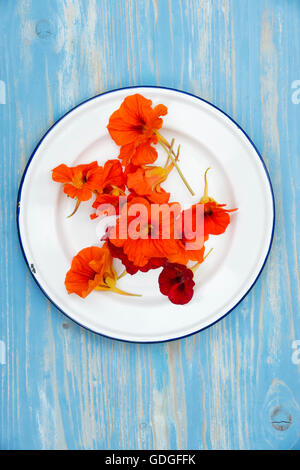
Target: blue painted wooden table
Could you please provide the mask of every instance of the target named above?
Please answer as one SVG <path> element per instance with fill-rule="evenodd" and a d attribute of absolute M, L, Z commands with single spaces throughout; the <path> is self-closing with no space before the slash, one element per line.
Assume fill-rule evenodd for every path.
<path fill-rule="evenodd" d="M 0 0 L 0 176 L 0 449 L 290 449 L 300 449 L 300 332 L 297 210 L 299 205 L 300 39 L 300 1 L 294 0 Z M 25 265 L 18 243 L 15 218 L 16 195 L 22 173 L 34 147 L 51 124 L 78 103 L 101 92 L 120 87 L 141 84 L 169 86 L 194 93 L 222 108 L 244 128 L 262 153 L 273 183 L 276 202 L 276 227 L 272 251 L 260 279 L 246 298 L 230 315 L 209 329 L 189 338 L 165 344 L 145 345 L 126 344 L 101 337 L 84 330 L 65 317 L 48 302 L 34 282 Z"/>

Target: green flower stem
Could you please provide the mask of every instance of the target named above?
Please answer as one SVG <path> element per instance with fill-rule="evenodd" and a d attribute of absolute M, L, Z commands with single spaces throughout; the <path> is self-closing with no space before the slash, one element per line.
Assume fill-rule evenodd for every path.
<path fill-rule="evenodd" d="M 160 144 L 168 154 L 178 172 L 182 180 L 192 195 L 194 196 L 195 194 L 185 178 L 177 163 L 176 159 L 176 155 L 174 159 L 173 152 L 170 151 L 170 146 L 165 139 L 160 135 L 158 131 L 155 131 L 156 134 L 158 138 L 158 140 Z M 166 142 L 168 145 L 167 147 Z"/>
<path fill-rule="evenodd" d="M 208 253 L 207 253 L 203 259 L 203 261 L 197 263 L 193 266 L 190 268 L 193 272 L 194 274 L 195 272 L 208 256 L 213 250 L 213 249 L 212 247 Z"/>

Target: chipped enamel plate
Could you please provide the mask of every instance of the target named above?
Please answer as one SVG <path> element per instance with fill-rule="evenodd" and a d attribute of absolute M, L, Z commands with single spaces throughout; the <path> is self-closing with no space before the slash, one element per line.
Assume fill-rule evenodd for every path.
<path fill-rule="evenodd" d="M 270 179 L 261 157 L 253 144 L 241 128 L 228 116 L 208 102 L 186 93 L 170 89 L 154 87 L 137 87 L 112 91 L 93 98 L 79 105 L 52 126 L 35 149 L 24 172 L 18 195 L 17 221 L 20 241 L 25 258 L 34 278 L 44 293 L 63 313 L 82 326 L 97 333 L 116 339 L 137 342 L 153 342 L 177 339 L 197 332 L 213 324 L 232 310 L 252 288 L 263 267 L 271 246 L 274 222 L 274 203 Z M 199 200 L 203 192 L 203 175 L 206 168 L 211 167 L 208 177 L 210 196 L 232 208 L 240 208 L 231 217 L 231 223 L 223 236 L 211 237 L 207 243 L 207 250 L 213 247 L 213 251 L 197 271 L 195 293 L 191 302 L 184 306 L 176 306 L 159 293 L 157 280 L 160 269 L 122 278 L 118 285 L 125 291 L 143 294 L 140 298 L 122 296 L 105 292 L 94 292 L 84 300 L 73 294 L 69 296 L 64 287 L 64 278 L 74 255 L 83 248 L 97 244 L 101 230 L 98 220 L 89 221 L 90 203 L 83 203 L 74 217 L 66 218 L 73 210 L 75 200 L 65 197 L 61 186 L 51 180 L 51 169 L 62 163 L 72 166 L 97 160 L 102 165 L 108 158 L 117 158 L 119 149 L 110 137 L 106 129 L 109 117 L 120 105 L 125 97 L 138 92 L 152 100 L 154 105 L 162 103 L 169 108 L 161 133 L 168 139 L 174 137 L 181 146 L 180 167 L 196 194 L 192 198 L 176 172 L 172 171 L 164 187 L 172 193 L 172 198 L 186 207 Z M 165 162 L 164 150 L 159 150 L 159 162 Z"/>

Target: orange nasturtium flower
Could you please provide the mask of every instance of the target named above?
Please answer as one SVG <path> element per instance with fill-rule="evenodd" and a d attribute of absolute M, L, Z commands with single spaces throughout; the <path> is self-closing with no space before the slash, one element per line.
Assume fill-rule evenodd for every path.
<path fill-rule="evenodd" d="M 88 201 L 92 196 L 93 192 L 99 184 L 101 175 L 99 164 L 95 161 L 91 163 L 79 165 L 75 167 L 69 167 L 63 163 L 52 170 L 52 178 L 53 180 L 64 184 L 64 192 L 72 198 L 75 198 L 79 201 Z"/>
<path fill-rule="evenodd" d="M 98 186 L 95 191 L 96 195 L 96 199 L 92 205 L 93 208 L 98 209 L 102 205 L 104 209 L 104 205 L 110 205 L 114 206 L 116 210 L 116 214 L 118 214 L 119 204 L 119 197 L 125 195 L 125 186 L 126 178 L 124 174 L 122 166 L 119 160 L 113 159 L 106 162 L 102 170 L 101 175 L 101 179 Z M 97 217 L 104 212 L 99 211 L 90 215 L 91 219 L 93 219 Z"/>
<path fill-rule="evenodd" d="M 205 172 L 204 178 L 205 182 L 204 194 L 200 200 L 200 203 L 204 204 L 204 235 L 207 236 L 210 234 L 213 235 L 218 235 L 224 233 L 226 229 L 230 222 L 230 217 L 229 213 L 237 210 L 237 208 L 233 209 L 225 209 L 226 204 L 219 204 L 212 198 L 208 196 L 207 171 L 208 173 L 209 167 Z"/>
<path fill-rule="evenodd" d="M 163 121 L 161 117 L 167 114 L 167 107 L 161 104 L 152 109 L 152 101 L 147 99 L 138 93 L 125 98 L 119 109 L 114 112 L 111 116 L 107 128 L 112 138 L 121 148 L 119 157 L 124 165 L 131 163 L 137 166 L 152 163 L 157 159 L 157 150 L 150 144 L 156 144 L 158 140 L 154 132 L 162 127 Z"/>
<path fill-rule="evenodd" d="M 66 273 L 65 284 L 66 288 L 69 294 L 74 293 L 84 298 L 94 290 L 99 290 L 110 291 L 124 295 L 132 295 L 120 290 L 116 287 L 117 275 L 112 265 L 113 259 L 106 243 L 101 248 L 96 246 L 89 247 L 82 250 L 73 258 L 70 270 Z"/>
<path fill-rule="evenodd" d="M 146 198 L 140 197 L 133 197 L 128 203 L 123 206 L 120 216 L 117 221 L 116 226 L 113 230 L 109 232 L 109 242 L 122 249 L 129 261 L 138 267 L 143 267 L 153 258 L 165 258 L 172 262 L 177 262 L 178 258 L 178 241 L 175 237 L 174 212 L 170 211 L 170 218 L 159 217 L 155 218 L 151 217 L 151 204 Z M 139 205 L 145 210 L 140 214 L 131 215 L 130 208 L 134 205 Z M 163 234 L 169 232 L 166 238 Z"/>
<path fill-rule="evenodd" d="M 208 239 L 208 235 L 205 235 L 204 230 L 203 209 L 198 203 L 187 209 L 182 212 L 182 233 L 179 244 L 179 250 L 178 255 L 182 256 L 178 263 L 186 265 L 188 261 L 197 261 L 198 263 L 202 263 L 204 259 L 204 254 L 205 248 L 204 244 Z"/>
<path fill-rule="evenodd" d="M 140 196 L 145 196 L 150 201 L 154 203 L 167 203 L 170 197 L 170 193 L 166 192 L 160 185 L 166 180 L 168 175 L 173 167 L 173 162 L 166 168 L 155 166 L 151 166 L 143 165 L 127 175 L 127 185 L 130 190 L 134 191 L 134 193 Z"/>
<path fill-rule="evenodd" d="M 205 249 L 204 243 L 208 237 L 204 240 L 202 236 L 197 239 L 193 240 L 196 246 L 192 249 L 187 249 L 187 243 L 191 243 L 190 239 L 188 241 L 183 237 L 180 241 L 179 239 L 177 257 L 176 262 L 185 265 L 190 261 L 197 261 L 198 263 L 202 263 L 204 259 L 204 255 Z"/>

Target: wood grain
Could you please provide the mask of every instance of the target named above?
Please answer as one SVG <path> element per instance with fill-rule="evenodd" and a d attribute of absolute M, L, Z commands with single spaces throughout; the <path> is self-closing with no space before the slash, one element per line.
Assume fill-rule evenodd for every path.
<path fill-rule="evenodd" d="M 0 0 L 0 80 L 5 83 L 6 101 L 0 100 L 0 144 L 1 154 L 0 177 L 0 340 L 6 349 L 6 361 L 0 361 L 0 449 L 287 449 L 300 449 L 300 365 L 292 362 L 292 341 L 300 338 L 298 244 L 299 238 L 299 127 L 300 105 L 293 104 L 291 83 L 300 78 L 300 5 L 298 0 L 152 0 Z M 98 93 L 119 87 L 139 84 L 170 86 L 194 93 L 221 107 L 243 127 L 262 153 L 273 183 L 276 201 L 276 229 L 271 255 L 259 280 L 246 298 L 230 315 L 209 329 L 186 339 L 165 344 L 137 345 L 118 342 L 97 336 L 77 326 L 50 305 L 33 281 L 25 265 L 18 243 L 15 219 L 16 194 L 22 173 L 33 148 L 51 124 L 76 104 Z"/>

